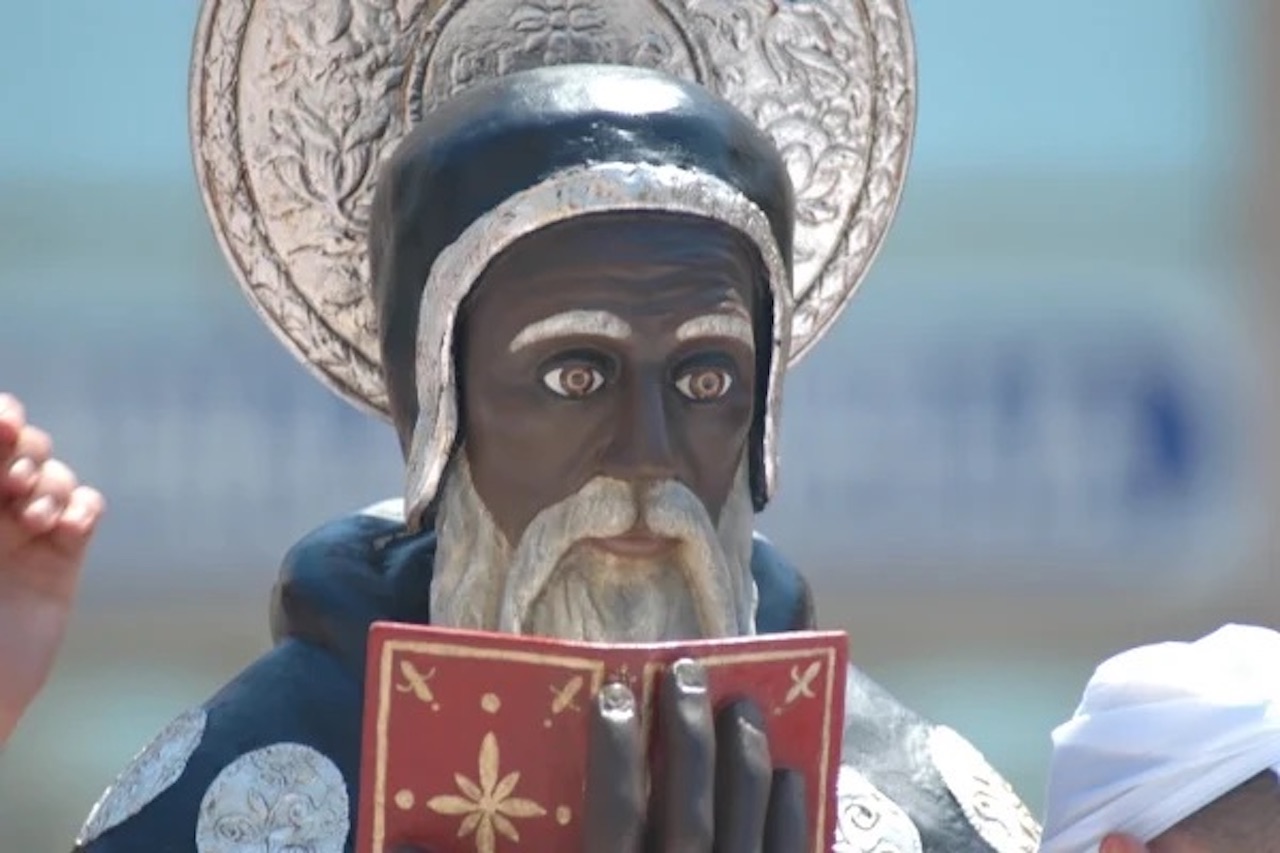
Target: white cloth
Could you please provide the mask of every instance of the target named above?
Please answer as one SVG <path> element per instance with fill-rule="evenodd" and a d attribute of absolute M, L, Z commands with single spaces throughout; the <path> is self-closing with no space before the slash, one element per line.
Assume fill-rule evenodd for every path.
<path fill-rule="evenodd" d="M 1054 730 L 1041 853 L 1095 853 L 1104 835 L 1123 831 L 1146 843 L 1257 774 L 1270 768 L 1280 773 L 1280 633 L 1257 627 L 1228 625 L 1194 643 L 1170 642 L 1137 648 L 1112 657 L 1097 668 L 1072 719 Z"/>

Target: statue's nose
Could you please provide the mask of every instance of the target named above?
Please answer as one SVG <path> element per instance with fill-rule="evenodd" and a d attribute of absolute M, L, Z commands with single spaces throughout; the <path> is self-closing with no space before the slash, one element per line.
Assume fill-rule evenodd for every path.
<path fill-rule="evenodd" d="M 638 377 L 628 384 L 623 395 L 616 421 L 615 436 L 606 461 L 604 474 L 629 482 L 656 481 L 674 478 L 676 470 L 669 419 L 661 377 Z"/>

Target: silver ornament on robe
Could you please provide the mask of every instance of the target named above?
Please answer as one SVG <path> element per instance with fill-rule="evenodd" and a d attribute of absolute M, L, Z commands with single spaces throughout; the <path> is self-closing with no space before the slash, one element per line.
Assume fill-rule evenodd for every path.
<path fill-rule="evenodd" d="M 839 770 L 837 784 L 837 830 L 833 853 L 923 853 L 923 845 L 917 828 L 907 813 L 855 769 L 843 764 Z"/>
<path fill-rule="evenodd" d="M 138 813 L 181 778 L 189 760 L 201 743 L 207 722 L 207 715 L 203 709 L 193 709 L 182 714 L 167 725 L 143 748 L 105 791 L 90 812 L 76 839 L 76 846 L 84 846 Z"/>
<path fill-rule="evenodd" d="M 341 772 L 333 762 L 312 747 L 293 743 L 279 743 L 241 755 L 220 772 L 202 798 L 195 833 L 197 853 L 258 853 L 279 850 L 294 853 L 343 853 L 350 830 L 349 795 Z"/>
<path fill-rule="evenodd" d="M 1007 781 L 991 766 L 977 749 L 956 731 L 944 726 L 936 726 L 930 731 L 928 746 L 930 758 L 970 824 L 981 838 L 997 853 L 1037 853 L 1040 845 L 1040 828 Z"/>

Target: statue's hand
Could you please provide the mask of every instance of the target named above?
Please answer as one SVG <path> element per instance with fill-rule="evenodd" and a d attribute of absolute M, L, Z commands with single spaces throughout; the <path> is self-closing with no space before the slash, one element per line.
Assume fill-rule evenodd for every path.
<path fill-rule="evenodd" d="M 0 744 L 4 743 L 23 712 L 45 682 L 64 636 L 86 549 L 104 506 L 101 494 L 79 484 L 69 467 L 51 458 L 51 441 L 46 433 L 27 424 L 22 404 L 11 395 L 0 394 Z"/>
<path fill-rule="evenodd" d="M 791 771 L 774 771 L 761 714 L 750 702 L 732 704 L 713 719 L 703 667 L 688 660 L 674 665 L 664 679 L 659 706 L 657 757 L 659 764 L 647 802 L 645 795 L 646 757 L 634 695 L 623 685 L 609 685 L 601 692 L 596 705 L 587 775 L 586 853 L 786 853 L 806 849 L 807 827 L 803 776 Z"/>

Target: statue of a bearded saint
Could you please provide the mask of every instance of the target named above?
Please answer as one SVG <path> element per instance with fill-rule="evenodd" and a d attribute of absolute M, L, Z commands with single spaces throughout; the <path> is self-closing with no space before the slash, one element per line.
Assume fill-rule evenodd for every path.
<path fill-rule="evenodd" d="M 100 852 L 352 851 L 367 631 L 379 619 L 614 643 L 724 637 L 811 629 L 815 618 L 806 582 L 752 526 L 776 486 L 781 387 L 787 367 L 834 318 L 867 267 L 896 207 L 911 135 L 914 73 L 905 9 L 893 2 L 506 2 L 428 4 L 382 0 L 316 3 L 207 0 L 198 40 L 193 111 L 198 168 L 215 226 L 252 300 L 292 348 L 343 395 L 392 419 L 408 461 L 406 498 L 323 525 L 287 556 L 273 604 L 274 647 L 210 700 L 170 724 L 103 795 L 80 834 L 76 850 Z M 927 723 L 854 669 L 847 682 L 836 851 L 1035 851 L 1039 829 L 1005 782 L 953 731 Z M 670 782 L 684 789 L 653 802 L 710 803 L 690 820 L 635 805 L 631 815 L 585 814 L 591 850 L 765 850 L 788 853 L 779 775 L 754 786 L 725 772 Z M 689 741 L 709 756 L 733 752 L 762 731 L 745 710 L 734 732 L 705 726 Z M 615 790 L 629 771 L 617 754 L 589 769 L 588 793 Z M 491 832 L 460 839 L 458 850 L 519 849 Z M 645 823 L 666 827 L 643 843 Z"/>

